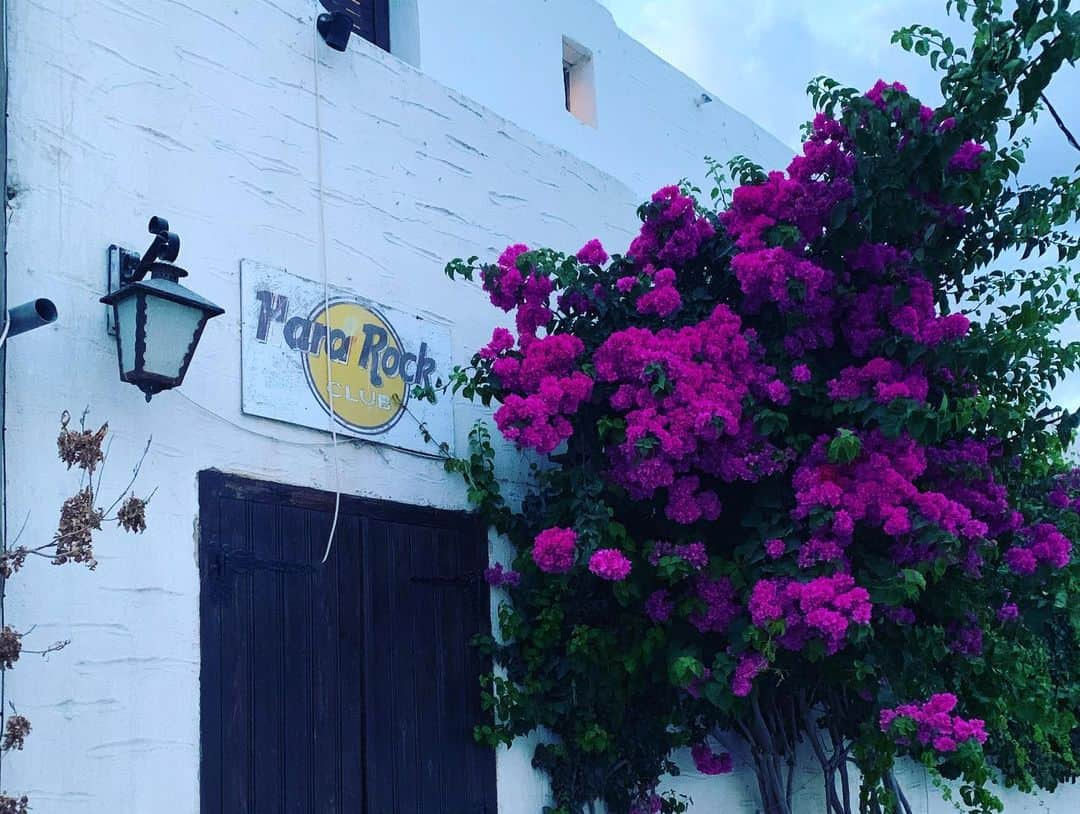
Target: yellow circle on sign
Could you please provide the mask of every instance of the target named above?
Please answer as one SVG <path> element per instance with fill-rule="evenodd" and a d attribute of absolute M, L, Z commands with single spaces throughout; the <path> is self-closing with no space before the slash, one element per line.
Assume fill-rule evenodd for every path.
<path fill-rule="evenodd" d="M 327 334 L 326 308 L 319 308 L 311 317 L 311 352 L 304 354 L 309 385 L 325 410 L 344 426 L 361 433 L 374 434 L 385 432 L 399 419 L 407 399 L 408 389 L 404 367 L 405 351 L 392 326 L 376 311 L 357 302 L 339 301 L 329 305 L 329 338 Z M 329 387 L 326 355 L 328 347 L 331 355 Z"/>

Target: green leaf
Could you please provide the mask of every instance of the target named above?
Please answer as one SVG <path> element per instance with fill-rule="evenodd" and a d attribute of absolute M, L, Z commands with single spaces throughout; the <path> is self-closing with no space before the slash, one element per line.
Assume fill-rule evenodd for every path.
<path fill-rule="evenodd" d="M 861 451 L 861 440 L 848 429 L 840 429 L 835 437 L 830 442 L 827 449 L 829 460 L 834 463 L 850 463 L 856 459 Z"/>
<path fill-rule="evenodd" d="M 704 666 L 696 657 L 689 655 L 682 655 L 675 658 L 669 666 L 669 677 L 673 686 L 685 689 L 690 684 L 704 675 Z"/>

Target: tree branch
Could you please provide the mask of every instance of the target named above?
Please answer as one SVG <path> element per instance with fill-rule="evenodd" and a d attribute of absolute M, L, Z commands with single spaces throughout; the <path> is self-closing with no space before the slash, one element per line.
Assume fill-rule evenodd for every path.
<path fill-rule="evenodd" d="M 110 507 L 103 512 L 103 516 L 108 516 L 114 510 L 130 491 L 134 485 L 137 479 L 142 466 L 146 459 L 152 443 L 152 436 L 147 441 L 146 445 L 133 469 L 131 479 Z"/>
<path fill-rule="evenodd" d="M 24 649 L 20 652 L 24 654 L 30 654 L 39 655 L 45 657 L 52 653 L 61 651 L 66 647 L 71 644 L 71 640 L 61 640 L 56 642 L 42 650 L 36 650 Z"/>
<path fill-rule="evenodd" d="M 820 735 L 820 729 L 808 704 L 803 701 L 802 708 L 802 714 L 804 729 L 813 750 L 823 770 L 825 786 L 826 802 L 830 814 L 845 814 L 845 808 L 838 795 L 835 782 L 836 772 L 834 761 L 825 754 L 824 747 Z"/>
<path fill-rule="evenodd" d="M 897 799 L 897 802 L 904 814 L 913 814 L 913 810 L 893 772 L 890 771 L 886 777 L 887 784 L 893 792 Z"/>
<path fill-rule="evenodd" d="M 1080 143 L 1065 124 L 1044 92 L 1040 98 L 1047 108 L 1058 127 L 1064 134 L 1069 144 L 1080 152 Z"/>

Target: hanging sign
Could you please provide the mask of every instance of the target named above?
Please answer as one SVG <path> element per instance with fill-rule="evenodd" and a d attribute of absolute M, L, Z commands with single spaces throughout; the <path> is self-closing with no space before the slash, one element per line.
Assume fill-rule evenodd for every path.
<path fill-rule="evenodd" d="M 414 388 L 432 386 L 450 370 L 451 339 L 448 326 L 378 305 L 351 292 L 332 286 L 326 291 L 322 284 L 261 263 L 245 260 L 241 264 L 242 314 L 242 412 L 326 431 L 332 422 L 341 435 L 370 438 L 389 445 L 431 454 L 437 450 L 423 439 L 419 424 L 426 425 L 435 441 L 453 445 L 452 401 L 444 399 L 435 405 L 412 396 Z"/>

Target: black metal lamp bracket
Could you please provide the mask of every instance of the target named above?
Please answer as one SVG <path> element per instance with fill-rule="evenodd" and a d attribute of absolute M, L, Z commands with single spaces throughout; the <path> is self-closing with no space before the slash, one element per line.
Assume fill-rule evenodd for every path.
<path fill-rule="evenodd" d="M 143 279 L 153 264 L 158 261 L 173 262 L 178 256 L 180 249 L 180 237 L 175 233 L 170 231 L 167 219 L 155 216 L 149 220 L 148 231 L 155 236 L 153 242 L 141 258 L 131 253 L 121 262 L 120 283 L 123 285 Z"/>
<path fill-rule="evenodd" d="M 154 215 L 149 221 L 148 230 L 155 237 L 147 251 L 142 255 L 114 244 L 109 247 L 108 262 L 108 293 L 115 291 L 121 287 L 144 278 L 153 264 L 159 261 L 172 262 L 177 259 L 180 249 L 180 238 L 176 233 L 169 231 L 168 220 Z M 115 336 L 116 332 L 113 308 L 106 308 L 107 314 L 107 328 L 109 335 Z"/>

